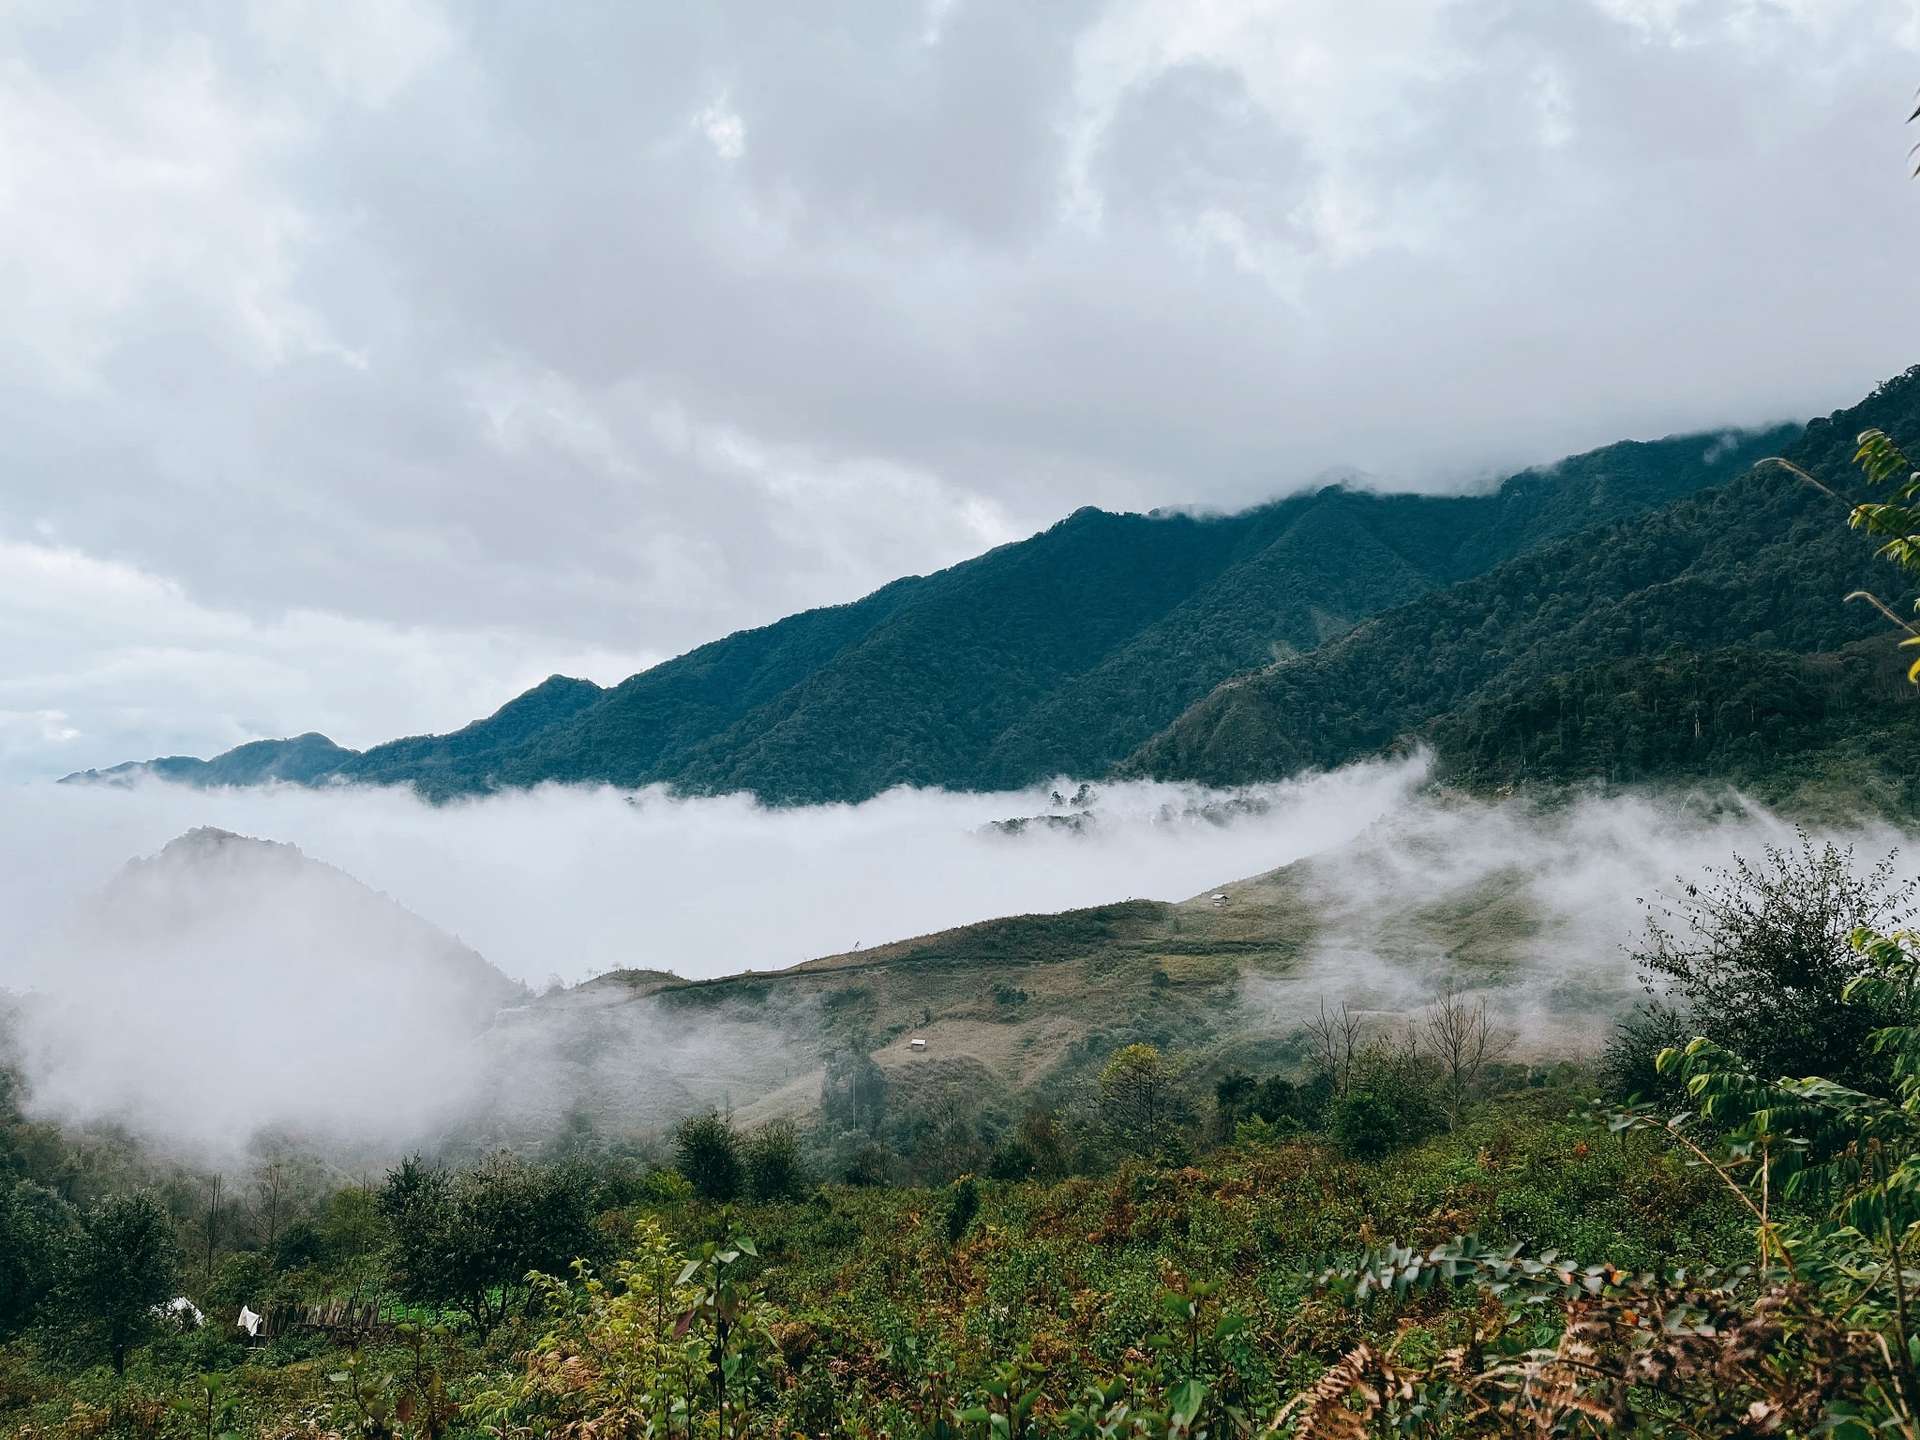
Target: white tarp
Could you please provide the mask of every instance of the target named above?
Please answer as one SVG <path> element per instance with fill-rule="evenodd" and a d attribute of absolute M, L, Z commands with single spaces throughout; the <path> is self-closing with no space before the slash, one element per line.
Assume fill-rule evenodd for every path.
<path fill-rule="evenodd" d="M 154 1307 L 154 1312 L 162 1318 L 175 1322 L 182 1328 L 196 1328 L 205 1324 L 204 1313 L 186 1296 L 176 1296 L 172 1300 Z"/>

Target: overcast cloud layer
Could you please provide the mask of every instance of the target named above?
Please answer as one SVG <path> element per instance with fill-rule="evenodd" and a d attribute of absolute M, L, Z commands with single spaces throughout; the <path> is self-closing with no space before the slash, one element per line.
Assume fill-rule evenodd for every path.
<path fill-rule="evenodd" d="M 1077 505 L 1245 504 L 1350 465 L 1393 485 L 1443 487 L 1620 437 L 1799 416 L 1843 404 L 1916 358 L 1915 194 L 1902 161 L 1920 25 L 1905 0 L 1292 0 L 1292 4 L 853 2 L 798 13 L 758 4 L 440 7 L 425 0 L 81 7 L 21 1 L 0 9 L 0 775 L 22 777 L 320 727 L 350 745 L 463 723 L 554 669 L 610 680 L 704 639 L 944 564 L 1042 526 Z"/>

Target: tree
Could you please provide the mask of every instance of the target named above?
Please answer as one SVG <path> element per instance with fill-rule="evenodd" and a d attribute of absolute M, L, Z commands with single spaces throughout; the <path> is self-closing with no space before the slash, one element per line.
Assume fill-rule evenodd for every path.
<path fill-rule="evenodd" d="M 958 1245 L 978 1213 L 980 1202 L 978 1184 L 974 1176 L 965 1174 L 956 1181 L 949 1192 L 945 1213 L 945 1233 L 949 1248 Z"/>
<path fill-rule="evenodd" d="M 1319 1073 L 1325 1076 L 1335 1096 L 1344 1094 L 1350 1082 L 1359 1047 L 1362 1019 L 1343 1001 L 1336 1011 L 1329 1011 L 1323 998 L 1316 1017 L 1306 1022 L 1306 1029 L 1315 1063 Z"/>
<path fill-rule="evenodd" d="M 1330 1134 L 1346 1153 L 1362 1159 L 1378 1159 L 1403 1141 L 1401 1117 L 1392 1099 L 1373 1090 L 1356 1088 L 1341 1096 L 1333 1105 L 1329 1119 Z"/>
<path fill-rule="evenodd" d="M 728 1119 L 714 1109 L 682 1120 L 675 1132 L 676 1166 L 692 1186 L 696 1195 L 703 1200 L 722 1202 L 734 1200 L 742 1193 L 745 1177 L 739 1138 Z"/>
<path fill-rule="evenodd" d="M 1685 1044 L 1694 1032 L 1680 1012 L 1656 1000 L 1642 1005 L 1619 1021 L 1602 1057 L 1601 1071 L 1607 1092 L 1616 1098 L 1651 1100 L 1673 1098 L 1678 1087 L 1673 1078 L 1659 1073 L 1658 1057 L 1669 1048 Z"/>
<path fill-rule="evenodd" d="M 154 1329 L 156 1308 L 171 1298 L 176 1289 L 180 1257 L 171 1218 L 151 1193 L 139 1191 L 105 1200 L 88 1212 L 69 1241 L 61 1258 L 53 1303 L 59 1319 L 58 1330 L 67 1347 L 82 1355 L 106 1355 L 117 1373 L 124 1373 L 128 1352 Z"/>
<path fill-rule="evenodd" d="M 1326 1072 L 1319 1072 L 1304 1085 L 1297 1085 L 1282 1075 L 1271 1075 L 1261 1082 L 1249 1107 L 1250 1113 L 1275 1126 L 1311 1126 L 1320 1120 L 1332 1098 L 1332 1078 Z"/>
<path fill-rule="evenodd" d="M 389 1263 L 402 1292 L 416 1301 L 458 1307 L 483 1336 L 530 1300 L 529 1272 L 563 1273 L 575 1259 L 594 1260 L 603 1246 L 595 1224 L 594 1189 L 590 1172 L 577 1165 L 535 1165 L 501 1154 L 474 1168 L 451 1173 L 411 1157 L 390 1173 L 378 1201 L 391 1235 Z"/>
<path fill-rule="evenodd" d="M 1167 1151 L 1177 1134 L 1178 1106 L 1169 1069 L 1159 1050 L 1150 1044 L 1138 1043 L 1121 1048 L 1107 1063 L 1100 1075 L 1100 1109 L 1102 1122 L 1110 1139 L 1120 1150 L 1138 1156 L 1153 1156 Z"/>
<path fill-rule="evenodd" d="M 762 1125 L 748 1136 L 743 1148 L 748 1192 L 757 1201 L 775 1201 L 799 1198 L 806 1191 L 807 1181 L 796 1129 L 790 1120 L 775 1120 Z"/>
<path fill-rule="evenodd" d="M 831 1125 L 840 1129 L 877 1133 L 886 1113 L 888 1086 L 885 1075 L 863 1045 L 850 1044 L 829 1056 L 823 1079 L 821 1103 L 822 1116 Z"/>
<path fill-rule="evenodd" d="M 991 1158 L 990 1173 L 995 1179 L 1053 1181 L 1063 1177 L 1069 1170 L 1068 1140 L 1054 1112 L 1036 1107 L 1025 1113 L 1012 1134 L 1004 1139 Z"/>
<path fill-rule="evenodd" d="M 355 1260 L 374 1255 L 381 1243 L 382 1219 L 378 1194 L 363 1186 L 350 1186 L 336 1192 L 328 1199 L 319 1226 L 327 1258 L 334 1261 Z"/>
<path fill-rule="evenodd" d="M 256 1211 L 263 1230 L 265 1247 L 270 1251 L 274 1249 L 279 1236 L 285 1196 L 285 1182 L 280 1162 L 272 1161 L 263 1166 L 254 1178 L 257 1197 Z"/>
<path fill-rule="evenodd" d="M 1448 1129 L 1456 1128 L 1464 1099 L 1480 1079 L 1487 1065 L 1498 1060 L 1510 1045 L 1512 1038 L 1491 1025 L 1485 999 L 1470 1003 L 1451 982 L 1425 1013 L 1423 1030 L 1432 1058 L 1439 1067 L 1445 1092 Z"/>
<path fill-rule="evenodd" d="M 27 1326 L 55 1283 L 57 1262 L 72 1225 L 71 1210 L 55 1193 L 23 1180 L 10 1184 L 0 1182 L 0 1337 L 6 1337 Z"/>
<path fill-rule="evenodd" d="M 1844 1004 L 1844 988 L 1865 969 L 1850 937 L 1859 929 L 1885 931 L 1911 916 L 1917 883 L 1894 881 L 1892 854 L 1863 874 L 1855 868 L 1852 850 L 1813 842 L 1802 832 L 1793 848 L 1768 845 L 1757 862 L 1736 856 L 1731 866 L 1682 885 L 1679 896 L 1651 908 L 1645 937 L 1635 957 L 1648 990 L 1680 1011 L 1686 1029 L 1734 1052 L 1764 1075 L 1820 1075 L 1849 1084 L 1884 1087 L 1886 1066 L 1869 1048 L 1868 1037 L 1890 1018 L 1866 1006 Z"/>
<path fill-rule="evenodd" d="M 1221 1140 L 1230 1140 L 1240 1119 L 1250 1113 L 1258 1091 L 1258 1084 L 1252 1076 L 1241 1070 L 1236 1069 L 1218 1078 L 1214 1088 L 1216 1116 L 1216 1132 Z"/>

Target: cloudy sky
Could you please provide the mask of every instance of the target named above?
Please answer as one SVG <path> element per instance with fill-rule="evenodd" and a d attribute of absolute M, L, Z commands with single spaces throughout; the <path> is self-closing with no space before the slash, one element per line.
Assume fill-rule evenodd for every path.
<path fill-rule="evenodd" d="M 608 681 L 707 638 L 945 564 L 1040 527 L 1077 505 L 1246 504 L 1351 466 L 1394 486 L 1446 487 L 1613 439 L 1831 410 L 1915 359 L 1917 187 L 1904 176 L 1920 25 L 1908 0 L 1171 0 L 446 6 L 415 0 L 99 6 L 0 0 L 0 776 L 19 778 L 319 727 L 351 745 L 464 722 L 555 669 Z"/>

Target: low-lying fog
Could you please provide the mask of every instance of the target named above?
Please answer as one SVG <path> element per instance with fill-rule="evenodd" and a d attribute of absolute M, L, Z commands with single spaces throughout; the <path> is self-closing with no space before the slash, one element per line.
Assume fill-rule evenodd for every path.
<path fill-rule="evenodd" d="M 428 1136 L 457 1113 L 500 1113 L 503 1094 L 542 1124 L 581 1091 L 620 1075 L 627 1116 L 762 1082 L 785 1063 L 778 1041 L 681 1016 L 672 1022 L 604 993 L 476 1039 L 479 1013 L 519 994 L 434 931 L 448 931 L 515 979 L 576 981 L 617 967 L 664 969 L 695 978 L 776 966 L 994 916 L 1137 898 L 1182 899 L 1224 882 L 1319 856 L 1297 884 L 1319 925 L 1295 972 L 1250 980 L 1247 998 L 1284 1034 L 1325 1001 L 1388 1011 L 1419 1006 L 1456 973 L 1490 991 L 1502 1016 L 1551 1046 L 1589 1044 L 1637 991 L 1625 947 L 1644 920 L 1639 898 L 1793 835 L 1783 820 L 1724 793 L 1709 804 L 1635 795 L 1549 807 L 1433 796 L 1417 759 L 1377 763 L 1231 795 L 1147 783 L 1097 787 L 1090 824 L 1000 831 L 991 821 L 1062 812 L 1046 791 L 985 796 L 901 791 L 858 805 L 768 811 L 745 798 L 693 799 L 550 788 L 434 808 L 403 791 L 28 787 L 0 802 L 0 988 L 30 993 L 21 1050 L 42 1109 L 72 1120 L 107 1117 L 215 1152 L 272 1125 L 393 1142 Z M 181 846 L 163 863 L 121 870 L 200 825 L 290 843 L 419 915 L 421 926 L 334 873 L 262 847 L 213 846 L 233 861 L 225 871 Z M 1903 838 L 1878 824 L 1831 834 L 1870 864 Z M 394 975 L 439 967 L 398 1005 Z"/>
<path fill-rule="evenodd" d="M 1349 840 L 1405 801 L 1424 768 L 1412 762 L 1366 766 L 1242 793 L 1266 808 L 1210 820 L 1190 812 L 1220 797 L 1189 787 L 1149 784 L 1096 787 L 1097 822 L 1080 833 L 1039 825 L 1012 836 L 990 829 L 992 821 L 1055 812 L 1048 790 L 986 795 L 899 790 L 859 805 L 767 809 L 744 797 L 698 799 L 552 787 L 435 807 L 402 790 L 290 788 L 200 791 L 151 782 L 134 789 L 46 785 L 20 789 L 0 801 L 0 986 L 19 983 L 19 942 L 93 892 L 130 857 L 150 854 L 186 830 L 204 825 L 298 845 L 308 856 L 337 866 L 463 940 L 508 974 L 540 987 L 554 975 L 570 983 L 615 968 L 666 968 L 691 979 L 768 968 L 1005 914 L 1063 909 L 1129 898 L 1182 899 L 1219 880 L 1272 868 Z"/>

